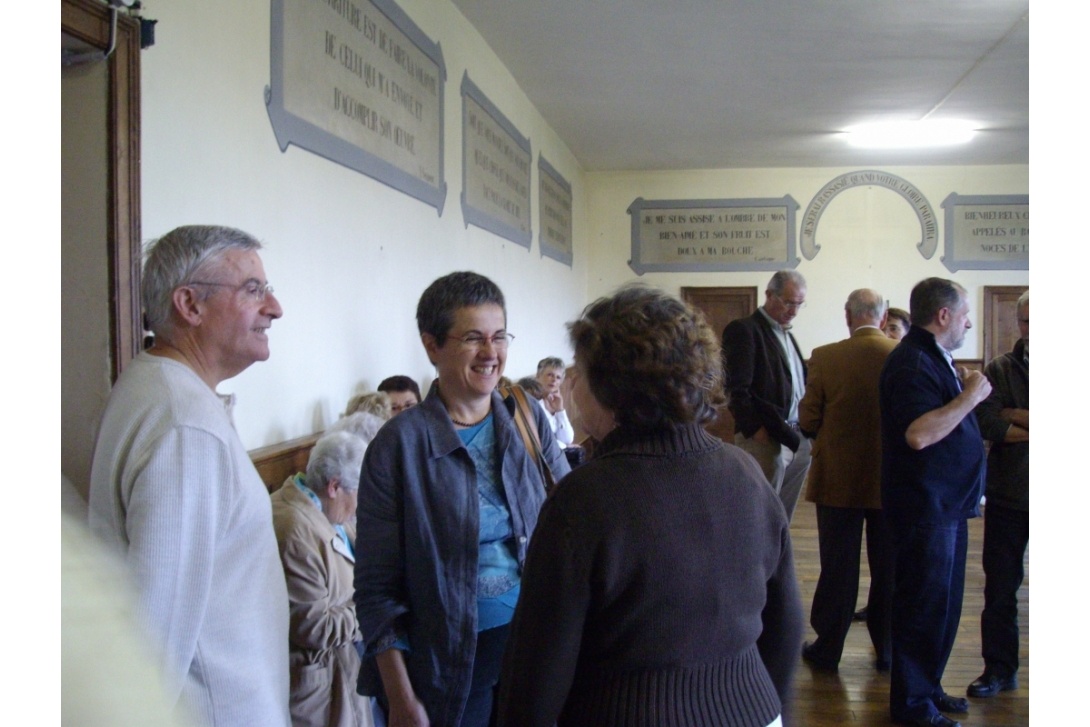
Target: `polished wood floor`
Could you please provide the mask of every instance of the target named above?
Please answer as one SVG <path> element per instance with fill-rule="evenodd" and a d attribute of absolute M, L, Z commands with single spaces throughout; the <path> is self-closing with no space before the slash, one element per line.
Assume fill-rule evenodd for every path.
<path fill-rule="evenodd" d="M 888 708 L 889 678 L 873 669 L 874 654 L 864 624 L 854 623 L 848 637 L 838 674 L 813 671 L 800 657 L 790 723 L 794 727 L 824 727 L 830 725 L 890 725 Z M 982 671 L 979 624 L 983 601 L 984 576 L 981 561 L 984 520 L 977 518 L 969 522 L 970 539 L 964 603 L 958 636 L 943 679 L 943 686 L 950 695 L 965 696 L 965 689 Z M 1029 571 L 1027 554 L 1025 582 L 1019 594 L 1019 623 L 1021 635 L 1019 689 L 988 699 L 971 699 L 969 715 L 949 715 L 966 727 L 1013 727 L 1029 725 Z M 792 532 L 796 568 L 807 622 L 806 639 L 811 641 L 815 634 L 808 624 L 809 610 L 819 573 L 815 505 L 800 499 L 793 519 Z M 869 577 L 865 564 L 861 572 L 860 607 L 864 601 Z"/>

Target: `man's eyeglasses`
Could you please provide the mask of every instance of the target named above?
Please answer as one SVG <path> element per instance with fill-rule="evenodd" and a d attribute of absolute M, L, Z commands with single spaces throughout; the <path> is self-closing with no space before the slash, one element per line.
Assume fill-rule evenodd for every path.
<path fill-rule="evenodd" d="M 239 285 L 224 283 L 201 281 L 191 281 L 186 285 L 203 285 L 233 289 L 236 292 L 242 291 L 252 298 L 257 301 L 262 302 L 266 299 L 267 295 L 274 292 L 273 286 L 267 283 L 263 284 L 254 279 L 250 279 Z"/>
<path fill-rule="evenodd" d="M 489 338 L 476 333 L 472 333 L 459 337 L 451 337 L 456 340 L 460 341 L 463 347 L 468 350 L 479 351 L 484 347 L 486 342 L 490 342 L 492 346 L 495 350 L 506 350 L 510 343 L 515 337 L 513 334 L 505 333 L 499 333 Z"/>
<path fill-rule="evenodd" d="M 774 293 L 773 294 L 787 309 L 796 311 L 802 309 L 805 305 L 805 301 L 787 301 L 778 294 Z"/>

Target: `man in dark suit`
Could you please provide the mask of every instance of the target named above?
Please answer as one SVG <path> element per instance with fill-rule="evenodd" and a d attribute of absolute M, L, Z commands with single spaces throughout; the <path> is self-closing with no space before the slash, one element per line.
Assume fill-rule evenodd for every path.
<path fill-rule="evenodd" d="M 968 700 L 947 695 L 940 681 L 955 640 L 962 607 L 968 536 L 966 519 L 980 515 L 979 503 L 983 492 L 985 457 L 981 434 L 973 409 L 990 395 L 992 386 L 981 372 L 953 367 L 952 351 L 960 347 L 970 326 L 967 292 L 959 285 L 946 279 L 930 278 L 915 285 L 910 296 L 911 329 L 887 359 L 880 378 L 882 445 L 882 507 L 895 551 L 895 584 L 892 621 L 891 719 L 898 724 L 956 727 L 958 723 L 941 713 L 967 713 Z"/>
<path fill-rule="evenodd" d="M 816 669 L 837 670 L 851 622 L 858 590 L 860 547 L 865 522 L 868 562 L 871 575 L 867 624 L 876 655 L 876 667 L 882 672 L 890 668 L 889 617 L 893 584 L 888 552 L 888 538 L 881 511 L 881 447 L 879 401 L 879 379 L 885 359 L 898 343 L 882 332 L 887 310 L 883 297 L 872 289 L 853 290 L 844 308 L 850 338 L 814 349 L 809 366 L 806 393 L 800 405 L 799 422 L 804 435 L 814 438 L 806 498 L 816 504 L 821 572 L 813 599 L 810 621 L 818 638 L 803 648 L 803 659 Z"/>
<path fill-rule="evenodd" d="M 810 442 L 801 436 L 798 420 L 798 406 L 805 390 L 806 370 L 801 351 L 790 332 L 791 322 L 805 303 L 806 281 L 797 271 L 776 271 L 768 285 L 765 304 L 749 317 L 733 321 L 724 329 L 722 345 L 730 410 L 735 420 L 735 443 L 754 457 L 783 504 L 789 520 L 792 516 L 810 464 Z"/>

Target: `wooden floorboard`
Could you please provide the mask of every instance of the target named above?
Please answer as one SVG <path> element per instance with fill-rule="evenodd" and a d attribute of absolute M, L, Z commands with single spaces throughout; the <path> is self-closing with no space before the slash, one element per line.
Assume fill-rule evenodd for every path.
<path fill-rule="evenodd" d="M 824 727 L 828 725 L 889 725 L 889 677 L 873 669 L 874 655 L 864 623 L 855 622 L 850 630 L 838 674 L 813 671 L 800 657 L 789 724 L 800 727 Z M 981 562 L 983 519 L 969 521 L 969 550 L 964 603 L 958 636 L 943 679 L 943 686 L 950 695 L 965 696 L 966 687 L 983 671 L 979 625 L 983 601 L 984 577 Z M 1019 624 L 1021 635 L 1019 688 L 990 699 L 970 699 L 970 714 L 954 716 L 964 727 L 1020 727 L 1029 724 L 1029 570 L 1027 553 L 1025 582 L 1019 594 Z M 811 641 L 815 635 L 808 623 L 810 608 L 819 573 L 815 505 L 800 500 L 791 527 L 797 572 L 807 624 L 806 639 Z M 869 581 L 864 555 L 860 589 L 862 607 Z"/>

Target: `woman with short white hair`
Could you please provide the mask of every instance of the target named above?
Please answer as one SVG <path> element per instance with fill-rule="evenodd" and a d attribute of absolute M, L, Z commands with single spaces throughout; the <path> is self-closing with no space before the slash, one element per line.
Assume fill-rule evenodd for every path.
<path fill-rule="evenodd" d="M 306 472 L 291 476 L 272 496 L 273 525 L 286 578 L 291 616 L 289 633 L 290 709 L 293 727 L 303 725 L 343 727 L 372 727 L 371 700 L 356 694 L 355 685 L 360 659 L 355 645 L 361 638 L 352 602 L 356 503 L 365 442 L 347 431 L 329 433 L 319 439 L 311 451 Z"/>

